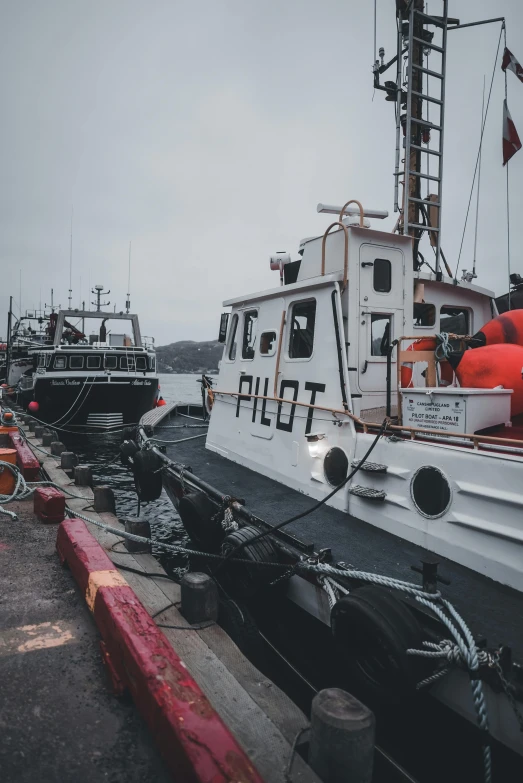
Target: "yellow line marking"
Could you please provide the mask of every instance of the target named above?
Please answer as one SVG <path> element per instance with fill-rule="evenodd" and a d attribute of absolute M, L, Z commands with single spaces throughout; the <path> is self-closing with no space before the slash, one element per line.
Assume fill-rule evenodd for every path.
<path fill-rule="evenodd" d="M 64 645 L 74 640 L 74 635 L 72 631 L 64 628 L 61 620 L 60 623 L 56 622 L 45 622 L 40 624 L 24 626 L 5 631 L 0 636 L 0 655 L 4 655 L 11 654 L 15 652 L 22 653 L 52 648 Z"/>
<path fill-rule="evenodd" d="M 89 573 L 89 579 L 85 598 L 90 611 L 94 611 L 94 605 L 97 592 L 100 587 L 106 587 L 127 586 L 127 583 L 121 574 L 116 570 L 102 570 Z"/>

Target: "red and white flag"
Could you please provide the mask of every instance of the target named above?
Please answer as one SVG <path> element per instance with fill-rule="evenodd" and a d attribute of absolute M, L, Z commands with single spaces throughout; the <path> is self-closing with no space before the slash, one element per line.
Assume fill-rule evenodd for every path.
<path fill-rule="evenodd" d="M 521 149 L 522 145 L 518 134 L 509 112 L 506 99 L 504 100 L 503 111 L 503 165 L 505 165 L 516 152 Z"/>
<path fill-rule="evenodd" d="M 523 82 L 523 68 L 512 53 L 506 48 L 505 48 L 501 67 L 503 71 L 510 70 Z"/>

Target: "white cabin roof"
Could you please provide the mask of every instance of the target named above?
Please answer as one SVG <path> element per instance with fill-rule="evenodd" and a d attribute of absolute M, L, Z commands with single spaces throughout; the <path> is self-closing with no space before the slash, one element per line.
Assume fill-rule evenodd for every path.
<path fill-rule="evenodd" d="M 295 292 L 332 282 L 341 281 L 343 278 L 343 273 L 340 271 L 323 275 L 319 275 L 287 285 L 261 291 L 223 301 L 222 305 L 225 307 L 239 305 L 249 302 L 261 299 L 268 299 L 281 296 L 283 292 Z"/>

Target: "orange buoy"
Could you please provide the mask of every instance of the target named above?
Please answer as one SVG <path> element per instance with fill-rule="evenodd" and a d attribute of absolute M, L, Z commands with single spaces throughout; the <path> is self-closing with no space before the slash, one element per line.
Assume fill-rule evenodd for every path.
<path fill-rule="evenodd" d="M 432 337 L 422 337 L 407 347 L 406 351 L 434 351 L 436 347 L 436 338 Z M 413 363 L 409 362 L 404 362 L 401 366 L 400 375 L 402 388 L 413 388 Z M 454 375 L 452 368 L 447 361 L 439 362 L 440 378 L 440 386 L 447 386 L 452 384 Z"/>
<path fill-rule="evenodd" d="M 13 418 L 13 413 L 9 411 L 8 411 L 3 414 L 3 417 L 5 421 L 11 421 Z"/>
<path fill-rule="evenodd" d="M 475 334 L 471 343 L 472 348 L 482 347 L 488 345 L 504 343 L 515 344 L 523 346 L 523 310 L 519 309 L 509 311 L 498 316 L 485 324 L 480 331 Z"/>
<path fill-rule="evenodd" d="M 28 406 L 28 410 L 32 413 L 37 413 L 39 409 L 39 403 L 35 401 L 31 401 Z"/>
<path fill-rule="evenodd" d="M 507 389 L 514 389 L 511 398 L 511 416 L 523 413 L 523 381 L 522 377 L 523 359 L 523 346 L 506 343 L 489 345 L 472 350 L 465 351 L 460 358 L 458 354 L 451 355 L 450 360 L 461 387 L 490 389 L 500 386 Z"/>
<path fill-rule="evenodd" d="M 162 398 L 164 397 L 160 397 L 157 402 L 155 406 L 160 407 L 166 405 L 166 401 Z"/>

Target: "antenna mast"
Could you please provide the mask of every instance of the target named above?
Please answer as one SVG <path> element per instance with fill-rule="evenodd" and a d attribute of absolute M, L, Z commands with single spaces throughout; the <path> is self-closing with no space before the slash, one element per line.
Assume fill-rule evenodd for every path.
<path fill-rule="evenodd" d="M 126 304 L 126 313 L 128 314 L 130 311 L 130 287 L 131 265 L 131 240 L 129 243 L 129 247 L 128 270 L 128 288 Z"/>
<path fill-rule="evenodd" d="M 104 303 L 101 302 L 101 296 L 104 295 L 104 296 L 110 293 L 110 290 L 103 292 L 103 285 L 95 285 L 93 289 L 92 288 L 92 293 L 97 297 L 97 301 L 91 303 L 96 306 L 96 311 L 99 312 L 101 311 L 101 307 L 109 305 L 110 303 L 109 301 Z"/>
<path fill-rule="evenodd" d="M 73 247 L 73 206 L 71 209 L 71 215 L 70 238 L 70 248 L 69 271 L 69 295 L 68 299 L 69 305 L 69 310 L 73 309 L 72 308 L 72 269 Z"/>

